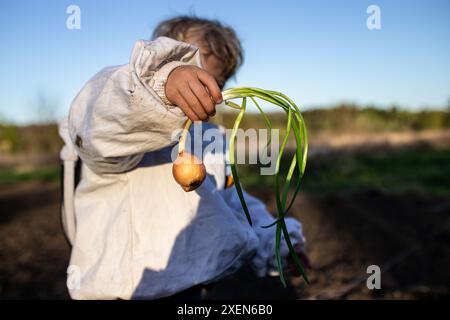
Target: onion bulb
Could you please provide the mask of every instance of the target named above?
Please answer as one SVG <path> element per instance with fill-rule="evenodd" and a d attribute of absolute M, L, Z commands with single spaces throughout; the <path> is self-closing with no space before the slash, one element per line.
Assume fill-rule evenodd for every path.
<path fill-rule="evenodd" d="M 184 152 L 179 153 L 177 158 L 173 164 L 172 171 L 174 178 L 178 184 L 180 184 L 184 191 L 189 192 L 194 190 L 198 188 L 203 182 L 206 176 L 206 170 L 204 165 L 199 158 L 187 152 L 183 151 Z"/>
<path fill-rule="evenodd" d="M 195 190 L 202 184 L 205 179 L 206 175 L 206 169 L 204 165 L 200 159 L 194 155 L 190 153 L 185 151 L 186 138 L 190 127 L 192 123 L 190 120 L 187 120 L 183 131 L 180 138 L 178 146 L 178 154 L 177 158 L 174 162 L 172 168 L 172 173 L 175 180 L 182 187 L 185 192 L 189 192 Z"/>

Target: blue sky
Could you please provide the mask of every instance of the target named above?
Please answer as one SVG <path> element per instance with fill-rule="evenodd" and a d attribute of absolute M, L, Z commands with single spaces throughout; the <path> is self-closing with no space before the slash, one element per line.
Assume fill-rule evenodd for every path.
<path fill-rule="evenodd" d="M 448 106 L 450 96 L 450 1 L 382 1 L 378 0 L 254 1 L 215 1 L 93 0 L 58 0 L 38 1 L 0 0 L 1 61 L 0 84 L 0 118 L 19 123 L 33 122 L 41 118 L 38 101 L 47 101 L 58 117 L 65 116 L 73 98 L 88 79 L 104 66 L 127 63 L 135 40 L 149 38 L 155 25 L 161 20 L 179 14 L 194 13 L 203 17 L 218 19 L 234 27 L 244 43 L 246 61 L 236 78 L 227 86 L 246 85 L 282 91 L 306 108 L 331 105 L 344 101 L 388 107 L 395 104 L 401 107 L 415 109 Z M 381 30 L 368 30 L 366 26 L 367 6 L 377 4 L 381 10 Z M 81 30 L 66 29 L 67 8 L 72 3 L 81 8 Z"/>

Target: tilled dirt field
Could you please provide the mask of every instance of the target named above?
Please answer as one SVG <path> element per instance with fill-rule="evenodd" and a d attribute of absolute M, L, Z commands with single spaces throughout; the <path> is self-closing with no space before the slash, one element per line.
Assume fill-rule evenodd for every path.
<path fill-rule="evenodd" d="M 309 273 L 311 284 L 307 287 L 301 278 L 291 277 L 288 289 L 282 288 L 277 277 L 257 278 L 246 268 L 233 277 L 217 283 L 208 293 L 208 298 L 295 299 L 400 299 L 441 298 L 450 296 L 450 205 L 450 199 L 414 193 L 389 195 L 374 191 L 358 193 L 322 196 L 303 194 L 297 199 L 295 215 L 302 221 L 307 239 L 307 246 L 313 266 Z M 59 189 L 57 185 L 46 183 L 27 183 L 0 189 L 0 299 L 65 299 L 69 298 L 65 285 L 65 274 L 70 252 L 60 227 L 59 208 Z M 382 289 L 371 291 L 366 288 L 366 267 L 373 264 L 379 265 L 381 269 Z M 273 199 L 269 201 L 269 208 L 274 209 Z M 270 195 L 260 194 L 265 199 L 270 199 Z"/>

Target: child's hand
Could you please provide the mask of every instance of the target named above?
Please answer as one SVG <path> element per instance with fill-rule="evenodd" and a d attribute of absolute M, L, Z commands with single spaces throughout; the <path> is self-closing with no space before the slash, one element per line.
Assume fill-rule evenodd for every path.
<path fill-rule="evenodd" d="M 195 66 L 181 66 L 174 69 L 169 75 L 166 84 L 165 91 L 167 99 L 173 104 L 178 106 L 186 115 L 190 120 L 195 121 L 202 120 L 204 121 L 209 119 L 209 117 L 215 115 L 215 105 L 222 102 L 222 94 L 216 81 L 207 71 Z"/>

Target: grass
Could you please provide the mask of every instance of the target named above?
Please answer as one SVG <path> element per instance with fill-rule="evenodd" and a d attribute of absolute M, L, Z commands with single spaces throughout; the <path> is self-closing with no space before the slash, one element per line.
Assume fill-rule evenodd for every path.
<path fill-rule="evenodd" d="M 31 169 L 0 169 L 0 185 L 5 185 L 23 182 L 32 181 L 38 181 L 55 182 L 59 181 L 60 175 L 60 168 L 57 166 L 50 166 L 46 167 Z"/>
<path fill-rule="evenodd" d="M 450 195 L 450 150 L 413 150 L 408 151 L 398 151 L 380 154 L 340 154 L 326 155 L 309 159 L 302 183 L 302 192 L 308 192 L 318 194 L 341 193 L 349 193 L 364 190 L 376 189 L 386 192 L 402 192 L 414 190 L 436 195 Z M 59 166 L 50 166 L 31 170 L 5 169 L 0 169 L 0 185 L 6 185 L 20 182 L 33 181 L 46 181 L 55 182 L 59 181 Z M 259 167 L 240 165 L 240 172 L 241 181 L 245 189 L 256 190 L 273 188 L 273 176 L 259 176 Z M 286 173 L 290 164 L 287 158 L 283 158 L 280 170 Z"/>
<path fill-rule="evenodd" d="M 404 192 L 413 190 L 436 195 L 450 195 L 450 150 L 429 150 L 411 151 L 397 151 L 388 153 L 370 154 L 331 154 L 318 157 L 309 160 L 302 183 L 303 191 L 319 194 L 340 193 L 349 193 L 364 190 L 378 190 L 386 192 Z M 245 187 L 251 189 L 264 189 L 273 187 L 273 179 L 269 176 L 259 176 L 259 168 L 246 166 L 242 168 L 242 182 Z M 288 170 L 286 161 L 283 161 L 282 171 Z"/>

